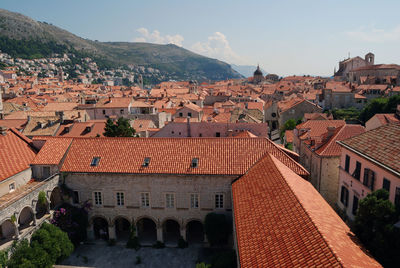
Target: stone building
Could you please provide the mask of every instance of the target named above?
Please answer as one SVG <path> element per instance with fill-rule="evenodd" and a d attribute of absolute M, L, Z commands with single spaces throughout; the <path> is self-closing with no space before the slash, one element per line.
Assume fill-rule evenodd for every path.
<path fill-rule="evenodd" d="M 300 162 L 310 173 L 310 182 L 332 207 L 335 207 L 337 202 L 337 194 L 339 187 L 339 172 L 338 168 L 341 154 L 340 147 L 336 142 L 365 132 L 364 127 L 357 125 L 346 125 L 344 121 L 340 120 L 309 120 L 297 126 L 294 132 L 294 149 L 299 155 Z"/>
<path fill-rule="evenodd" d="M 374 64 L 374 55 L 373 53 L 369 53 L 365 55 L 364 59 L 358 56 L 357 57 L 349 58 L 339 62 L 339 67 L 338 71 L 334 73 L 334 77 L 337 79 L 343 80 L 345 81 L 349 81 L 349 72 L 353 70 L 362 67 L 369 66 Z"/>
<path fill-rule="evenodd" d="M 154 138 L 150 139 L 100 138 L 63 139 L 54 138 L 48 139 L 36 158 L 46 161 L 35 161 L 33 168 L 36 177 L 42 177 L 41 171 L 45 166 L 55 173 L 60 168 L 64 184 L 74 191 L 74 202 L 78 203 L 90 200 L 93 205 L 90 215 L 90 223 L 89 234 L 99 237 L 104 231 L 110 239 L 126 233 L 128 227 L 133 224 L 137 227 L 139 237 L 142 243 L 153 243 L 157 240 L 172 244 L 176 244 L 180 236 L 186 239 L 204 239 L 203 222 L 206 215 L 211 212 L 223 213 L 232 218 L 232 206 L 231 183 L 247 170 L 252 163 L 267 153 L 271 153 L 293 168 L 300 175 L 306 178 L 308 173 L 298 164 L 267 139 L 240 138 L 236 139 L 178 139 Z M 60 148 L 51 153 L 47 148 Z M 57 153 L 56 157 L 48 156 Z"/>
<path fill-rule="evenodd" d="M 338 205 L 346 214 L 352 220 L 354 220 L 358 205 L 360 200 L 367 196 L 372 191 L 383 188 L 389 192 L 389 199 L 399 210 L 400 204 L 400 124 L 396 123 L 392 124 L 387 124 L 369 131 L 357 136 L 338 142 L 341 147 L 341 153 L 339 171 L 340 176 L 338 196 Z"/>
<path fill-rule="evenodd" d="M 258 65 L 256 70 L 254 71 L 253 78 L 253 82 L 254 84 L 258 84 L 262 82 L 263 80 L 264 82 L 264 77 L 262 72 L 259 66 L 260 65 Z"/>

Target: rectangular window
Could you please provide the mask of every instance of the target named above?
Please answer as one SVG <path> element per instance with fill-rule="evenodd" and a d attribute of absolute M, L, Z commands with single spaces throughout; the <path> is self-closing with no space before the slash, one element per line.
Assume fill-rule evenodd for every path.
<path fill-rule="evenodd" d="M 73 203 L 75 204 L 79 204 L 79 195 L 78 191 L 73 191 Z"/>
<path fill-rule="evenodd" d="M 120 114 L 124 114 L 124 110 L 122 108 L 120 111 Z"/>
<path fill-rule="evenodd" d="M 382 188 L 385 189 L 390 193 L 390 186 L 391 182 L 387 179 L 385 178 L 384 177 L 383 182 Z"/>
<path fill-rule="evenodd" d="M 102 110 L 103 115 L 107 114 L 106 113 L 106 111 L 104 110 Z"/>
<path fill-rule="evenodd" d="M 117 206 L 124 206 L 124 193 L 122 192 L 117 192 L 116 194 L 117 202 Z"/>
<path fill-rule="evenodd" d="M 215 136 L 218 137 L 220 137 L 220 135 L 221 137 L 220 132 L 216 132 Z"/>
<path fill-rule="evenodd" d="M 220 209 L 224 207 L 224 195 L 222 194 L 216 194 L 215 197 L 215 208 L 220 208 Z"/>
<path fill-rule="evenodd" d="M 183 117 L 183 113 L 180 112 L 179 115 L 179 117 Z"/>
<path fill-rule="evenodd" d="M 368 168 L 365 168 L 364 171 L 364 177 L 363 184 L 373 191 L 374 189 L 375 176 L 375 172 Z"/>
<path fill-rule="evenodd" d="M 47 178 L 50 177 L 50 167 L 45 166 L 44 168 L 43 166 L 43 178 Z"/>
<path fill-rule="evenodd" d="M 358 207 L 358 201 L 359 201 L 358 197 L 354 195 L 353 200 L 352 214 L 355 215 L 356 215 L 356 214 Z"/>
<path fill-rule="evenodd" d="M 102 193 L 100 192 L 94 192 L 94 201 L 95 205 L 102 205 Z"/>
<path fill-rule="evenodd" d="M 193 158 L 191 163 L 191 167 L 193 168 L 197 168 L 198 167 L 198 163 L 199 159 L 197 158 Z"/>
<path fill-rule="evenodd" d="M 397 209 L 400 209 L 400 187 L 396 187 L 395 195 L 395 199 L 394 202 L 395 200 L 395 205 Z"/>
<path fill-rule="evenodd" d="M 345 162 L 345 171 L 348 172 L 349 172 L 350 160 L 350 156 L 346 155 Z"/>
<path fill-rule="evenodd" d="M 192 113 L 190 112 L 188 112 L 188 117 L 192 117 Z"/>
<path fill-rule="evenodd" d="M 352 175 L 355 179 L 360 180 L 361 168 L 361 163 L 357 161 L 356 162 L 356 167 Z"/>
<path fill-rule="evenodd" d="M 342 186 L 341 191 L 341 193 L 340 200 L 345 207 L 349 206 L 348 205 L 348 199 L 349 193 L 348 189 L 344 186 Z"/>
<path fill-rule="evenodd" d="M 98 166 L 100 159 L 100 157 L 93 157 L 92 161 L 91 162 L 91 166 Z"/>
<path fill-rule="evenodd" d="M 141 206 L 144 207 L 149 207 L 150 205 L 150 193 L 141 193 Z"/>
<path fill-rule="evenodd" d="M 174 199 L 174 194 L 170 193 L 167 193 L 166 196 L 166 208 L 174 208 L 175 204 L 174 200 L 175 198 Z"/>
<path fill-rule="evenodd" d="M 191 194 L 190 203 L 190 207 L 193 208 L 199 208 L 199 194 Z"/>
<path fill-rule="evenodd" d="M 15 183 L 14 182 L 10 184 L 9 185 L 9 192 L 13 192 L 15 189 Z"/>

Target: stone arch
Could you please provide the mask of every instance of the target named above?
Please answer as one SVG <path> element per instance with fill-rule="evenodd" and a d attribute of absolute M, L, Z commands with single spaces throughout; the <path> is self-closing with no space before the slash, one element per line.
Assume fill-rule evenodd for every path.
<path fill-rule="evenodd" d="M 36 202 L 35 207 L 35 214 L 37 219 L 41 219 L 44 216 L 49 213 L 50 202 L 49 201 L 46 195 L 46 200 L 44 204 L 40 203 L 39 200 Z"/>
<path fill-rule="evenodd" d="M 123 216 L 117 216 L 113 219 L 112 223 L 115 228 L 115 230 L 116 238 L 120 240 L 126 240 L 129 238 L 131 223 L 128 218 L 129 217 Z"/>
<path fill-rule="evenodd" d="M 163 238 L 164 243 L 168 244 L 177 245 L 178 242 L 181 235 L 180 231 L 181 227 L 178 221 L 174 219 L 170 218 L 168 218 L 164 220 L 162 224 Z"/>
<path fill-rule="evenodd" d="M 62 195 L 61 188 L 58 186 L 55 186 L 51 192 L 50 197 L 50 209 L 54 210 L 55 209 L 60 205 L 61 205 L 63 201 L 62 199 Z"/>
<path fill-rule="evenodd" d="M 103 239 L 108 240 L 109 236 L 108 229 L 109 225 L 109 221 L 103 216 L 93 216 L 90 221 L 93 227 L 93 231 L 96 239 Z"/>
<path fill-rule="evenodd" d="M 186 238 L 189 244 L 190 243 L 200 243 L 204 242 L 204 226 L 201 220 L 195 219 L 191 219 L 186 222 Z"/>
<path fill-rule="evenodd" d="M 140 221 L 142 219 L 147 218 L 151 220 L 155 223 L 157 228 L 160 226 L 160 221 L 157 219 L 151 216 L 146 215 L 142 215 L 142 216 L 137 217 L 135 221 L 134 222 L 136 223 Z"/>
<path fill-rule="evenodd" d="M 136 221 L 136 225 L 137 233 L 140 243 L 145 245 L 148 244 L 152 245 L 153 243 L 157 241 L 157 224 L 152 217 L 143 216 L 143 217 L 138 218 Z"/>
<path fill-rule="evenodd" d="M 32 225 L 35 221 L 35 216 L 33 208 L 29 206 L 25 206 L 18 214 L 18 222 L 19 230 L 22 230 Z"/>
<path fill-rule="evenodd" d="M 93 225 L 93 220 L 96 218 L 102 218 L 106 221 L 108 225 L 112 225 L 112 224 L 107 217 L 104 216 L 99 214 L 96 214 L 92 216 L 89 219 L 89 225 Z"/>
<path fill-rule="evenodd" d="M 0 225 L 0 244 L 2 244 L 13 239 L 13 238 L 17 236 L 18 232 L 16 224 L 12 222 L 11 218 L 6 218 L 8 219 L 3 220 Z"/>

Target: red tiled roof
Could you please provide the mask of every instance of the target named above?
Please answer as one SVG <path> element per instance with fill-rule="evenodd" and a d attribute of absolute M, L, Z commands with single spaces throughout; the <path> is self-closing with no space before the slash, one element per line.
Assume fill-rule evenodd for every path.
<path fill-rule="evenodd" d="M 22 171 L 30 167 L 30 163 L 36 154 L 35 150 L 30 146 L 31 140 L 21 134 L 15 129 L 9 129 L 4 136 L 0 134 L 0 181 L 1 181 Z"/>
<path fill-rule="evenodd" d="M 44 145 L 36 156 L 31 163 L 31 164 L 36 165 L 58 165 L 65 154 L 72 141 L 72 138 L 47 138 L 45 143 Z"/>
<path fill-rule="evenodd" d="M 352 240 L 353 235 L 345 224 L 314 188 L 310 183 L 302 179 L 271 155 L 267 154 L 259 161 L 243 176 L 233 183 L 232 188 L 235 225 L 239 258 L 241 267 L 381 267 L 376 261 L 364 253 L 358 244 Z"/>
<path fill-rule="evenodd" d="M 265 138 L 146 138 L 74 138 L 63 165 L 60 171 L 69 172 L 132 173 L 190 174 L 209 174 L 242 175 L 267 152 L 271 153 L 291 168 L 298 174 L 304 177 L 308 176 L 308 172 L 276 146 L 273 142 Z M 101 159 L 98 166 L 89 166 L 94 157 L 100 157 Z M 191 168 L 190 164 L 193 158 L 199 158 L 198 168 Z M 151 161 L 148 167 L 142 167 L 144 157 L 150 157 Z"/>
<path fill-rule="evenodd" d="M 340 156 L 341 154 L 341 149 L 337 142 L 351 137 L 359 135 L 365 132 L 365 128 L 363 126 L 359 125 L 344 125 L 330 138 L 328 142 L 316 150 L 316 154 L 323 156 Z"/>
<path fill-rule="evenodd" d="M 319 137 L 323 135 L 323 134 L 327 132 L 327 127 L 335 127 L 337 128 L 342 126 L 346 124 L 344 120 L 309 120 L 296 126 L 296 129 L 309 129 L 309 133 L 308 131 L 307 134 L 309 137 Z"/>
<path fill-rule="evenodd" d="M 357 152 L 367 156 L 384 165 L 400 173 L 400 124 L 394 124 L 385 125 L 380 127 L 366 132 L 360 135 L 344 140 L 338 143 L 351 148 Z"/>

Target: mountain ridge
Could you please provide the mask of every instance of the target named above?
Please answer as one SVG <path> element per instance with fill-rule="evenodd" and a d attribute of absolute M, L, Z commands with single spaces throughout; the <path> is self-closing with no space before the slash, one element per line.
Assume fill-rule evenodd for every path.
<path fill-rule="evenodd" d="M 61 28 L 45 22 L 36 21 L 22 14 L 0 9 L 0 37 L 4 37 L 13 40 L 21 40 L 25 41 L 33 40 L 43 42 L 54 42 L 80 52 L 96 57 L 103 58 L 112 63 L 118 65 L 130 65 L 150 67 L 159 70 L 164 77 L 163 81 L 173 79 L 178 80 L 188 80 L 192 79 L 201 80 L 223 80 L 233 78 L 242 78 L 242 76 L 227 63 L 200 55 L 178 46 L 170 44 L 164 45 L 148 43 L 122 42 L 100 42 L 82 38 Z M 1 46 L 0 50 L 4 50 Z"/>

